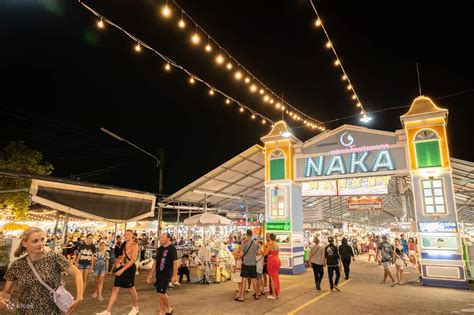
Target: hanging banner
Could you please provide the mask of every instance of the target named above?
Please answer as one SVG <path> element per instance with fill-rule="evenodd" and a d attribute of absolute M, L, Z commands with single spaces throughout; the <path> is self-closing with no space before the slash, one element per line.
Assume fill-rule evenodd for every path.
<path fill-rule="evenodd" d="M 322 221 L 323 219 L 323 211 L 322 207 L 318 206 L 314 207 L 303 208 L 303 222 L 306 223 L 311 223 L 317 221 Z"/>
<path fill-rule="evenodd" d="M 359 198 L 352 198 L 348 199 L 348 206 L 349 210 L 354 211 L 380 210 L 382 209 L 382 198 L 378 197 L 363 197 Z"/>
<path fill-rule="evenodd" d="M 314 181 L 306 182 L 302 183 L 302 195 L 305 196 L 336 196 L 337 194 L 337 181 L 335 180 L 325 180 L 321 181 Z"/>
<path fill-rule="evenodd" d="M 338 195 L 365 195 L 384 194 L 388 194 L 388 186 L 391 176 L 373 176 L 375 177 L 352 178 L 337 179 Z"/>

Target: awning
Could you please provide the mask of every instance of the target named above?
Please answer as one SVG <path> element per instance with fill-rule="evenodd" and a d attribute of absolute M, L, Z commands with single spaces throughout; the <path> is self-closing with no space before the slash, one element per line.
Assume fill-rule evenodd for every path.
<path fill-rule="evenodd" d="M 154 212 L 156 199 L 155 195 L 147 193 L 141 193 L 113 188 L 89 186 L 84 183 L 80 184 L 75 184 L 45 180 L 33 179 L 30 191 L 32 201 L 72 215 L 94 220 L 118 222 L 123 222 L 140 220 L 149 217 L 154 216 Z"/>

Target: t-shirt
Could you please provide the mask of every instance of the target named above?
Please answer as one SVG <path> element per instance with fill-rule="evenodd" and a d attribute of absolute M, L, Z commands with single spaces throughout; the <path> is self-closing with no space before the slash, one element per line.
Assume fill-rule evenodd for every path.
<path fill-rule="evenodd" d="M 313 263 L 319 265 L 324 265 L 324 249 L 322 246 L 318 245 L 314 245 L 311 249 L 310 251 L 311 263 Z"/>
<path fill-rule="evenodd" d="M 390 243 L 386 242 L 382 242 L 381 245 L 381 249 L 380 247 L 382 260 L 384 262 L 392 261 L 392 253 L 393 247 Z"/>
<path fill-rule="evenodd" d="M 117 242 L 115 245 L 114 250 L 115 257 L 117 257 L 117 258 L 122 255 L 122 243 Z"/>
<path fill-rule="evenodd" d="M 243 254 L 246 254 L 243 258 L 243 264 L 247 266 L 256 266 L 256 260 L 257 250 L 258 250 L 260 246 L 255 241 L 251 240 L 245 242 L 242 246 L 241 250 Z"/>
<path fill-rule="evenodd" d="M 92 263 L 92 258 L 96 252 L 96 248 L 95 245 L 91 244 L 87 245 L 88 244 L 83 244 L 79 247 L 79 251 L 78 255 L 79 259 L 79 264 L 87 265 Z"/>
<path fill-rule="evenodd" d="M 171 276 L 173 272 L 173 267 L 174 261 L 178 259 L 177 251 L 173 244 L 171 244 L 166 247 L 162 246 L 158 248 L 156 256 L 156 277 L 158 278 L 164 276 Z"/>
<path fill-rule="evenodd" d="M 109 254 L 106 250 L 104 253 L 97 251 L 95 255 L 95 263 L 97 266 L 100 265 L 105 265 L 106 261 L 110 258 Z"/>
<path fill-rule="evenodd" d="M 339 254 L 337 247 L 333 244 L 329 244 L 325 249 L 325 254 L 327 266 L 332 267 L 338 266 L 340 257 Z"/>

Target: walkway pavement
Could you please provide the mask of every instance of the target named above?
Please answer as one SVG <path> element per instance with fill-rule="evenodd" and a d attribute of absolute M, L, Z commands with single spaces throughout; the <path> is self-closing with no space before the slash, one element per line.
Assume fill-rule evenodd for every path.
<path fill-rule="evenodd" d="M 184 284 L 168 291 L 175 314 L 248 314 L 252 315 L 265 314 L 315 314 L 320 313 L 347 314 L 455 314 L 474 313 L 474 295 L 473 291 L 426 287 L 419 285 L 416 270 L 407 267 L 406 275 L 407 285 L 397 285 L 393 287 L 389 284 L 381 284 L 383 269 L 375 263 L 366 263 L 366 256 L 359 256 L 351 266 L 351 278 L 340 283 L 341 292 L 329 292 L 327 274 L 323 281 L 322 291 L 315 291 L 312 270 L 308 269 L 305 273 L 296 276 L 282 275 L 281 280 L 282 293 L 278 300 L 269 300 L 264 297 L 257 301 L 252 298 L 253 292 L 246 293 L 245 302 L 241 303 L 232 300 L 236 284 L 230 281 L 219 284 Z M 145 284 L 146 273 L 141 273 L 136 280 L 139 297 L 140 315 L 154 315 L 159 307 L 157 295 L 152 286 Z M 85 301 L 78 308 L 75 314 L 82 315 L 91 315 L 105 309 L 114 278 L 108 275 L 104 290 L 106 299 L 101 302 L 91 299 L 90 295 L 93 291 L 93 281 L 92 276 L 89 282 Z M 113 314 L 127 314 L 130 309 L 130 297 L 123 289 L 113 310 Z M 68 282 L 68 288 L 72 288 L 72 283 Z M 14 314 L 6 312 L 1 314 Z"/>

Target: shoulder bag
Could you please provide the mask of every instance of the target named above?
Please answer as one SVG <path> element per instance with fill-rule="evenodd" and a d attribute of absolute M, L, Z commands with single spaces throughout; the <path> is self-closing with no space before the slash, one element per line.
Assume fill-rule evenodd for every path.
<path fill-rule="evenodd" d="M 38 273 L 34 267 L 29 257 L 26 257 L 29 266 L 37 279 L 44 287 L 50 291 L 53 297 L 54 302 L 59 309 L 64 312 L 67 312 L 68 308 L 74 303 L 74 299 L 70 292 L 66 290 L 63 282 L 55 291 L 43 281 Z"/>

